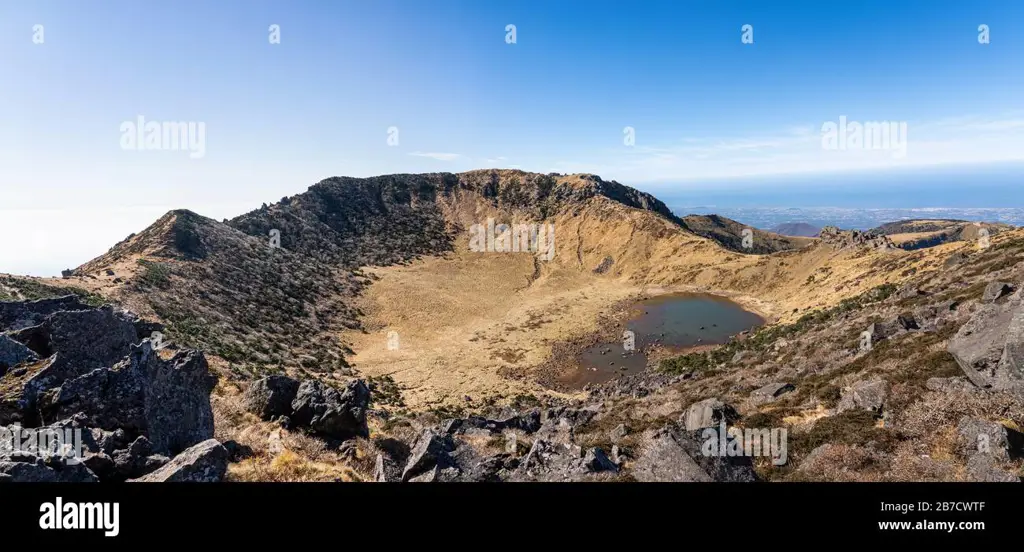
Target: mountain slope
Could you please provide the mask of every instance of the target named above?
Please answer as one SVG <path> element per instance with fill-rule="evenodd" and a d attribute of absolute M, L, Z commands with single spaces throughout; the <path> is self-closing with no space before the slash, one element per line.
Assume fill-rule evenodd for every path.
<path fill-rule="evenodd" d="M 607 325 L 616 305 L 636 297 L 676 291 L 706 291 L 729 296 L 770 319 L 793 320 L 810 309 L 823 308 L 878 285 L 899 279 L 900 272 L 934 270 L 942 264 L 928 256 L 835 247 L 818 242 L 753 231 L 754 246 L 749 254 L 742 247 L 742 225 L 723 217 L 676 217 L 655 197 L 593 175 L 543 175 L 503 169 L 454 174 L 392 175 L 363 179 L 332 177 L 304 192 L 223 223 L 178 210 L 79 268 L 64 284 L 79 286 L 166 323 L 170 341 L 209 350 L 213 365 L 221 358 L 238 374 L 307 370 L 342 376 L 352 371 L 369 376 L 394 378 L 412 404 L 453 403 L 467 394 L 504 400 L 516 393 L 541 391 L 538 374 L 559 347 L 594 334 Z M 484 253 L 469 250 L 474 228 L 487 227 L 489 218 L 500 224 L 541 224 L 554 229 L 554 247 L 550 259 L 522 253 Z M 401 347 L 388 346 L 389 331 L 398 335 Z M 280 248 L 271 248 L 273 230 L 279 230 Z M 808 246 L 761 256 L 754 252 Z"/>
<path fill-rule="evenodd" d="M 728 218 L 717 215 L 689 215 L 683 218 L 684 227 L 695 234 L 714 240 L 725 248 L 735 252 L 762 254 L 797 249 L 809 244 L 812 240 L 769 232 L 750 227 Z M 749 231 L 750 240 L 749 247 L 744 244 L 745 231 Z"/>

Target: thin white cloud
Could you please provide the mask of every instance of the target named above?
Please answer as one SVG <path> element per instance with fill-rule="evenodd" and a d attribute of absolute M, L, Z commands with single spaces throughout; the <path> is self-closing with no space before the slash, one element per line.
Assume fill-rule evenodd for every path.
<path fill-rule="evenodd" d="M 1024 161 L 1024 117 L 1019 113 L 1005 113 L 997 116 L 961 116 L 925 121 L 907 121 L 906 148 L 905 155 L 895 155 L 893 150 L 856 149 L 830 150 L 823 147 L 822 126 L 828 122 L 839 123 L 839 114 L 833 120 L 809 124 L 798 124 L 775 130 L 765 130 L 736 136 L 682 137 L 673 144 L 638 145 L 602 151 L 598 157 L 559 162 L 561 168 L 577 168 L 626 182 L 676 181 L 719 178 L 766 176 L 784 174 L 841 172 L 906 167 L 923 167 L 954 164 Z M 861 119 L 861 124 L 875 121 Z M 849 117 L 848 124 L 856 121 Z"/>
<path fill-rule="evenodd" d="M 434 159 L 440 161 L 453 161 L 461 157 L 461 155 L 456 153 L 446 153 L 424 152 L 413 152 L 408 155 L 420 157 L 425 157 Z"/>

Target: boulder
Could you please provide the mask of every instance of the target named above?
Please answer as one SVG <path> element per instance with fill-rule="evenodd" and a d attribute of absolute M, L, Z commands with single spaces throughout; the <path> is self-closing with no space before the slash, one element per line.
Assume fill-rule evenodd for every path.
<path fill-rule="evenodd" d="M 733 407 L 716 398 L 709 398 L 692 404 L 681 418 L 680 423 L 687 431 L 694 431 L 709 427 L 717 427 L 723 420 L 729 425 L 740 417 Z"/>
<path fill-rule="evenodd" d="M 209 439 L 189 448 L 155 471 L 140 478 L 130 481 L 137 482 L 219 482 L 223 480 L 226 474 L 229 460 L 229 454 L 226 448 L 214 439 Z"/>
<path fill-rule="evenodd" d="M 242 396 L 242 401 L 245 408 L 265 420 L 269 420 L 277 416 L 290 416 L 292 412 L 292 404 L 298 392 L 299 382 L 289 377 L 280 375 L 271 375 L 251 383 Z"/>
<path fill-rule="evenodd" d="M 963 416 L 957 425 L 958 439 L 958 450 L 968 458 L 977 454 L 987 454 L 999 461 L 1005 461 L 1021 456 L 1024 451 L 1024 434 L 1008 428 L 1001 424 L 969 416 Z"/>
<path fill-rule="evenodd" d="M 7 371 L 10 368 L 26 362 L 33 362 L 39 359 L 36 353 L 21 343 L 4 334 L 0 334 L 0 377 L 2 377 Z"/>
<path fill-rule="evenodd" d="M 401 480 L 402 472 L 397 464 L 391 458 L 378 452 L 375 463 L 374 481 L 379 482 L 397 482 Z"/>
<path fill-rule="evenodd" d="M 111 476 L 123 480 L 137 478 L 152 472 L 168 463 L 170 459 L 165 456 L 153 454 L 152 445 L 145 436 L 140 436 L 125 449 L 115 451 L 110 458 L 113 464 Z"/>
<path fill-rule="evenodd" d="M 858 382 L 841 390 L 841 398 L 837 408 L 838 412 L 859 408 L 880 413 L 883 409 L 889 390 L 889 384 L 884 380 L 878 379 Z"/>
<path fill-rule="evenodd" d="M 449 467 L 453 464 L 449 454 L 453 447 L 453 443 L 450 437 L 444 436 L 430 429 L 426 429 L 421 434 L 412 448 L 407 462 L 401 477 L 401 481 L 409 481 L 427 475 L 431 480 L 438 470 Z"/>
<path fill-rule="evenodd" d="M 201 351 L 181 351 L 168 361 L 161 360 L 148 339 L 131 349 L 131 354 L 112 368 L 101 368 L 66 382 L 40 402 L 40 413 L 58 420 L 78 414 L 84 416 L 86 425 L 110 431 L 120 429 L 147 437 L 155 453 L 170 456 L 213 437 L 214 425 L 210 394 L 216 382 Z"/>
<path fill-rule="evenodd" d="M 750 458 L 715 455 L 706 456 L 701 451 L 701 444 L 690 434 L 679 432 L 670 428 L 646 432 L 638 457 L 633 464 L 632 474 L 635 479 L 642 482 L 711 482 L 715 481 L 748 482 L 757 480 Z"/>
<path fill-rule="evenodd" d="M 369 433 L 366 420 L 366 413 L 370 400 L 370 390 L 362 380 L 351 380 L 342 391 L 313 380 L 306 380 L 300 384 L 291 406 L 294 413 L 291 418 L 292 422 L 299 427 L 308 427 L 313 431 L 322 435 L 343 440 L 358 437 L 368 437 Z"/>
<path fill-rule="evenodd" d="M 967 481 L 978 482 L 1003 483 L 1021 482 L 1020 477 L 999 467 L 997 462 L 991 455 L 983 454 L 977 454 L 970 457 L 967 463 Z"/>
<path fill-rule="evenodd" d="M 993 303 L 1005 296 L 1009 295 L 1013 292 L 1013 288 L 1010 284 L 1005 282 L 993 281 L 986 286 L 981 299 L 983 303 Z"/>
<path fill-rule="evenodd" d="M 618 466 L 607 457 L 602 448 L 596 447 L 588 450 L 583 461 L 587 470 L 592 472 L 613 471 L 618 471 Z"/>
<path fill-rule="evenodd" d="M 61 311 L 94 310 L 94 308 L 82 303 L 79 297 L 72 295 L 62 297 L 42 299 L 33 301 L 0 302 L 0 331 L 11 331 L 41 324 L 48 316 Z"/>
<path fill-rule="evenodd" d="M 28 455 L 25 455 L 11 460 L 0 460 L 0 482 L 53 483 L 90 483 L 99 481 L 95 474 L 83 464 L 47 465 L 42 459 Z"/>
<path fill-rule="evenodd" d="M 42 356 L 52 357 L 49 364 L 30 378 L 24 386 L 23 397 L 26 409 L 33 410 L 39 394 L 60 386 L 67 380 L 85 375 L 97 369 L 109 369 L 130 353 L 137 334 L 132 325 L 114 314 L 112 307 L 95 309 L 55 312 L 46 318 L 31 334 L 35 346 L 31 343 L 25 343 Z"/>
<path fill-rule="evenodd" d="M 1013 301 L 1007 303 L 982 305 L 949 341 L 948 349 L 971 382 L 982 388 L 1020 390 L 1024 385 L 1024 307 Z"/>

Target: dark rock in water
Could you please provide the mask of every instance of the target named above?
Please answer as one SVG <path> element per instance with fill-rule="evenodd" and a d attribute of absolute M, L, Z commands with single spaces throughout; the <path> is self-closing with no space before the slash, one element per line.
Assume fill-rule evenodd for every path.
<path fill-rule="evenodd" d="M 46 417 L 57 419 L 83 414 L 90 426 L 108 430 L 120 429 L 146 435 L 154 452 L 170 456 L 200 442 L 212 438 L 214 430 L 213 415 L 209 397 L 216 382 L 202 353 L 194 350 L 178 352 L 170 361 L 163 361 L 152 348 L 150 340 L 146 340 L 133 348 L 128 358 L 111 368 L 97 369 L 83 376 L 71 380 L 41 400 L 40 411 Z"/>
<path fill-rule="evenodd" d="M 982 303 L 993 303 L 1005 296 L 1013 292 L 1013 288 L 1009 283 L 995 281 L 989 283 L 985 289 L 982 298 Z"/>
<path fill-rule="evenodd" d="M 401 480 L 408 481 L 429 473 L 434 473 L 438 470 L 450 467 L 453 463 L 449 454 L 454 447 L 450 437 L 441 435 L 427 428 L 419 437 L 412 449 L 407 463 L 402 473 Z"/>
<path fill-rule="evenodd" d="M 229 457 L 227 449 L 214 439 L 209 439 L 187 449 L 165 465 L 153 472 L 140 478 L 131 480 L 137 482 L 218 482 L 223 480 L 226 474 Z"/>
<path fill-rule="evenodd" d="M 325 385 L 315 380 L 306 380 L 301 383 L 292 404 L 293 415 L 291 419 L 297 426 L 308 427 L 313 431 L 323 435 L 344 440 L 356 437 L 368 437 L 369 433 L 366 420 L 366 413 L 370 399 L 370 390 L 362 380 L 353 380 L 348 383 L 343 391 Z"/>
<path fill-rule="evenodd" d="M 681 418 L 680 423 L 687 431 L 693 431 L 709 427 L 718 427 L 723 420 L 729 425 L 740 417 L 733 407 L 716 398 L 709 398 L 693 404 Z"/>
<path fill-rule="evenodd" d="M 733 457 L 721 455 L 704 455 L 701 450 L 701 444 L 689 433 L 681 432 L 668 427 L 660 430 L 647 432 L 638 457 L 633 465 L 632 474 L 636 480 L 644 482 L 708 482 L 717 481 L 748 482 L 757 480 L 750 457 Z"/>
<path fill-rule="evenodd" d="M 296 396 L 299 386 L 298 381 L 286 376 L 273 375 L 252 382 L 246 390 L 242 397 L 243 404 L 246 409 L 265 420 L 269 420 L 276 416 L 290 416 L 292 412 L 292 403 Z"/>

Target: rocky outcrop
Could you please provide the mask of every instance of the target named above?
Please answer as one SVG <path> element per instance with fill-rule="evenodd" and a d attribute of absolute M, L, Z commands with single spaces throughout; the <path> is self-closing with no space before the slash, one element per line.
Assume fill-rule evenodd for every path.
<path fill-rule="evenodd" d="M 429 482 L 436 481 L 442 470 L 450 469 L 455 466 L 449 454 L 454 447 L 452 440 L 448 437 L 437 433 L 432 430 L 428 429 L 423 431 L 413 447 L 410 456 L 402 473 L 401 480 L 405 482 Z"/>
<path fill-rule="evenodd" d="M 299 388 L 299 381 L 285 376 L 273 375 L 252 382 L 244 393 L 242 398 L 244 407 L 249 411 L 259 416 L 266 421 L 278 416 L 292 416 L 292 403 L 295 398 Z"/>
<path fill-rule="evenodd" d="M 91 308 L 70 297 L 51 300 L 0 304 L 0 316 L 7 334 L 0 334 L 6 358 L 18 357 L 21 367 L 0 376 L 0 425 L 0 433 L 34 434 L 37 441 L 42 434 L 52 443 L 54 434 L 61 435 L 62 451 L 22 450 L 18 447 L 0 448 L 0 481 L 121 481 L 145 476 L 165 468 L 176 460 L 190 464 L 190 459 L 174 456 L 212 438 L 214 430 L 210 394 L 216 382 L 201 351 L 183 350 L 163 361 L 148 338 L 138 342 L 141 327 L 145 331 L 148 323 L 126 312 L 115 312 L 111 307 Z"/>
<path fill-rule="evenodd" d="M 709 398 L 691 405 L 679 422 L 688 431 L 695 431 L 703 428 L 716 427 L 723 421 L 728 424 L 739 418 L 736 409 L 716 398 Z"/>
<path fill-rule="evenodd" d="M 133 481 L 138 482 L 186 482 L 193 483 L 216 482 L 222 481 L 226 474 L 229 457 L 228 450 L 215 439 L 209 439 L 191 447 L 157 470 Z"/>
<path fill-rule="evenodd" d="M 741 456 L 713 455 L 704 455 L 698 436 L 670 428 L 647 432 L 639 455 L 632 469 L 632 475 L 636 480 L 646 482 L 710 482 L 715 481 L 748 482 L 757 480 L 750 458 Z"/>
<path fill-rule="evenodd" d="M 1018 298 L 1004 303 L 983 304 L 949 341 L 948 349 L 970 380 L 979 387 L 1000 390 L 1012 390 L 1024 394 L 1024 308 Z"/>
<path fill-rule="evenodd" d="M 40 400 L 40 411 L 46 419 L 63 419 L 80 413 L 85 416 L 87 425 L 107 430 L 121 428 L 128 432 L 146 435 L 156 452 L 172 455 L 213 436 L 214 425 L 209 396 L 215 383 L 202 353 L 198 351 L 182 351 L 166 362 L 158 356 L 148 339 L 133 348 L 128 358 L 111 368 L 99 368 L 65 383 Z"/>
<path fill-rule="evenodd" d="M 11 368 L 19 365 L 23 363 L 33 362 L 39 359 L 37 354 L 21 343 L 4 334 L 0 334 L 0 378 Z"/>
<path fill-rule="evenodd" d="M 826 226 L 821 231 L 818 236 L 822 243 L 824 243 L 834 248 L 839 249 L 858 247 L 864 247 L 877 250 L 883 250 L 896 249 L 897 247 L 888 236 L 867 232 L 862 232 L 857 230 L 845 231 L 833 226 Z"/>
<path fill-rule="evenodd" d="M 838 413 L 856 408 L 872 411 L 878 413 L 882 412 L 887 397 L 889 393 L 889 384 L 884 380 L 861 381 L 842 389 L 840 401 L 837 408 Z"/>
<path fill-rule="evenodd" d="M 362 380 L 351 380 L 342 391 L 325 385 L 315 380 L 306 380 L 300 384 L 292 404 L 292 421 L 299 426 L 307 426 L 313 431 L 326 436 L 343 440 L 358 437 L 368 437 L 369 433 L 367 428 L 366 415 L 370 399 L 370 390 Z"/>

